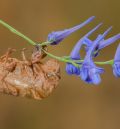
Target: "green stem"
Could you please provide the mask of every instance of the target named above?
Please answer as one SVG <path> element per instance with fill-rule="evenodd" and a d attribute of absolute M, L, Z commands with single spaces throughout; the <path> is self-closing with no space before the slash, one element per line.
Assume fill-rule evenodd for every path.
<path fill-rule="evenodd" d="M 113 65 L 114 60 L 113 59 L 111 60 L 99 62 L 95 62 L 95 64 L 102 65 L 109 65 L 107 64 L 112 65 Z M 74 62 L 79 63 L 83 62 L 82 58 L 81 60 L 73 60 Z M 64 56 L 61 58 L 64 58 L 68 60 L 70 60 L 70 56 Z"/>
<path fill-rule="evenodd" d="M 72 60 L 68 60 L 64 58 L 56 56 L 48 52 L 43 49 L 42 50 L 49 56 L 62 62 L 70 63 L 77 67 L 79 67 L 79 65 L 73 61 Z"/>
<path fill-rule="evenodd" d="M 107 60 L 109 61 L 104 61 L 100 62 L 96 61 L 95 64 L 102 65 L 113 65 L 113 60 Z M 80 63 L 84 61 L 85 60 L 72 60 L 76 63 Z"/>
<path fill-rule="evenodd" d="M 109 61 L 101 62 L 95 62 L 96 64 L 103 65 L 110 64 L 108 65 L 113 65 L 114 61 L 115 60 L 107 60 Z"/>
<path fill-rule="evenodd" d="M 15 29 L 11 26 L 4 22 L 5 21 L 0 20 L 0 24 L 1 24 L 8 29 L 13 33 L 21 37 L 26 40 L 26 41 L 32 45 L 36 45 L 36 42 L 35 42 L 23 34 L 17 30 Z M 72 63 L 74 66 L 78 67 L 80 66 L 76 63 L 80 63 L 84 61 L 82 60 L 70 60 L 69 56 L 59 57 L 54 55 L 50 53 L 49 53 L 43 49 L 42 49 L 47 55 L 51 57 L 60 61 L 68 63 Z M 113 64 L 113 60 L 108 60 L 110 61 L 100 62 L 94 62 L 97 64 L 102 65 L 106 65 L 107 64 L 112 65 Z M 39 44 L 37 44 L 41 46 L 48 45 L 52 42 L 46 41 L 48 42 L 43 42 Z"/>
<path fill-rule="evenodd" d="M 32 40 L 17 30 L 15 29 L 11 26 L 4 22 L 5 21 L 0 20 L 0 24 L 1 24 L 8 29 L 13 33 L 21 37 L 27 41 L 29 42 L 27 43 L 30 43 L 32 45 L 36 45 L 36 43 Z M 48 42 L 44 42 L 37 45 L 43 46 L 48 45 L 52 42 L 46 41 Z"/>
<path fill-rule="evenodd" d="M 8 29 L 13 33 L 14 33 L 19 36 L 26 40 L 27 41 L 32 45 L 36 45 L 36 43 L 26 36 L 24 35 L 20 32 L 15 29 L 11 26 L 4 22 L 5 21 L 0 20 L 0 24 L 1 24 Z"/>
<path fill-rule="evenodd" d="M 39 44 L 38 45 L 42 46 L 49 45 L 52 43 L 48 41 L 47 41 Z"/>
<path fill-rule="evenodd" d="M 76 66 L 78 62 L 79 63 L 81 63 L 85 60 L 70 60 L 68 57 L 70 56 L 60 57 L 56 56 L 50 53 L 49 53 L 43 49 L 42 49 L 47 55 L 53 58 L 63 62 L 70 63 L 71 63 Z M 105 61 L 101 62 L 95 62 L 95 64 L 104 65 L 108 64 L 106 65 L 112 65 L 113 64 L 113 60 L 108 60 L 110 61 L 107 61 L 103 62 Z"/>

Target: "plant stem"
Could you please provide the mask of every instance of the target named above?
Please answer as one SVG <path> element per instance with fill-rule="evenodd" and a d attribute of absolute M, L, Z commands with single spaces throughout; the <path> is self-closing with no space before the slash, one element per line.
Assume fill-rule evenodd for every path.
<path fill-rule="evenodd" d="M 76 66 L 78 62 L 79 63 L 81 63 L 85 60 L 71 60 L 68 58 L 69 59 L 65 58 L 70 56 L 60 57 L 56 56 L 48 52 L 47 52 L 43 49 L 42 49 L 47 55 L 51 57 L 59 60 L 60 61 L 68 63 L 71 63 Z M 95 64 L 104 65 L 108 64 L 106 65 L 112 65 L 113 64 L 113 60 L 109 60 L 109 61 L 95 62 Z"/>
<path fill-rule="evenodd" d="M 43 49 L 42 49 L 47 55 L 53 58 L 63 62 L 70 63 L 77 67 L 79 67 L 79 65 L 75 62 L 71 60 L 68 60 L 64 58 L 56 56 L 48 52 Z"/>
<path fill-rule="evenodd" d="M 45 42 L 43 42 L 37 45 L 43 46 L 52 44 L 50 43 L 52 42 L 47 41 Z"/>
<path fill-rule="evenodd" d="M 43 49 L 42 49 L 47 55 L 53 58 L 63 62 L 70 63 L 77 67 L 79 67 L 78 63 L 81 63 L 85 60 L 70 60 L 69 56 L 59 57 L 52 54 L 48 52 Z M 23 34 L 17 30 L 15 29 L 11 26 L 4 22 L 5 21 L 0 20 L 0 24 L 1 24 L 8 29 L 13 33 L 21 37 L 26 40 L 26 41 L 32 45 L 36 45 L 36 42 L 35 42 Z M 102 65 L 106 65 L 107 64 L 112 65 L 113 64 L 113 60 L 108 60 L 110 61 L 100 62 L 94 62 L 97 64 Z M 51 42 L 46 41 L 48 42 L 43 42 L 37 45 L 43 46 L 46 45 L 49 45 Z"/>
<path fill-rule="evenodd" d="M 115 60 L 107 60 L 109 61 L 101 62 L 95 62 L 96 64 L 103 65 L 110 64 L 108 65 L 113 65 L 114 61 Z"/>
<path fill-rule="evenodd" d="M 19 36 L 26 40 L 27 41 L 32 45 L 36 45 L 36 43 L 26 36 L 20 32 L 15 29 L 11 26 L 4 22 L 5 21 L 0 20 L 0 24 L 1 24 L 8 29 L 13 33 L 14 33 Z"/>

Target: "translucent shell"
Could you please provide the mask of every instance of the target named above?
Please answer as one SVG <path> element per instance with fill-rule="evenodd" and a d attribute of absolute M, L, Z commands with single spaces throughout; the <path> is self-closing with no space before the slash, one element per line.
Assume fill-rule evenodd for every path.
<path fill-rule="evenodd" d="M 32 55 L 32 57 L 30 61 L 27 61 L 23 56 L 24 60 L 22 60 L 22 61 L 15 58 L 13 58 L 9 57 L 10 52 L 8 52 L 8 53 L 1 57 L 0 60 L 0 91 L 1 93 L 5 93 L 11 95 L 17 96 L 28 97 L 41 100 L 42 99 L 50 95 L 57 86 L 59 82 L 60 78 L 60 67 L 59 62 L 53 59 L 51 59 L 44 63 L 40 62 L 39 58 L 37 57 L 41 57 L 41 53 L 39 56 L 39 53 Z M 24 52 L 23 55 L 24 56 Z"/>

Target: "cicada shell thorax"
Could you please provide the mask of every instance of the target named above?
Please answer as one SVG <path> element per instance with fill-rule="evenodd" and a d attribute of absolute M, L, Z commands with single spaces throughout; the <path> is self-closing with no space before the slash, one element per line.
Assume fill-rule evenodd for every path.
<path fill-rule="evenodd" d="M 19 60 L 15 58 L 12 58 L 6 54 L 0 58 L 0 92 L 3 93 L 12 94 L 10 95 L 19 96 L 28 97 L 36 99 L 42 99 L 50 95 L 52 92 L 57 86 L 59 82 L 60 78 L 60 66 L 58 61 L 53 59 L 48 60 L 47 62 L 43 63 L 41 61 L 43 55 L 37 51 L 33 53 L 30 61 L 26 60 L 24 53 L 25 52 L 22 52 L 23 58 L 23 60 Z M 9 51 L 8 53 L 10 53 Z"/>

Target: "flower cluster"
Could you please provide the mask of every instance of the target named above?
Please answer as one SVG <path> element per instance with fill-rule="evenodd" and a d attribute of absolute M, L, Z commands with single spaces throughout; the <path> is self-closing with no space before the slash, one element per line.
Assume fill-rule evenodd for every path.
<path fill-rule="evenodd" d="M 0 20 L 0 24 L 1 24 L 12 32 L 26 40 L 29 43 L 34 46 L 40 46 L 41 49 L 44 53 L 53 58 L 66 63 L 66 70 L 67 74 L 71 75 L 75 75 L 81 78 L 81 80 L 85 81 L 86 83 L 98 85 L 101 81 L 100 73 L 101 75 L 104 71 L 104 69 L 100 67 L 97 66 L 98 63 L 98 65 L 102 65 L 106 64 L 111 65 L 113 69 L 113 73 L 116 77 L 120 77 L 120 46 L 119 44 L 115 54 L 114 59 L 108 61 L 102 62 L 94 62 L 94 58 L 98 56 L 100 52 L 100 50 L 113 43 L 120 39 L 120 33 L 117 34 L 107 39 L 106 38 L 106 37 L 110 31 L 111 31 L 112 27 L 110 27 L 105 31 L 97 36 L 96 39 L 92 40 L 91 41 L 90 36 L 97 30 L 98 30 L 102 23 L 99 24 L 92 29 L 81 38 L 76 44 L 71 52 L 69 56 L 59 57 L 52 54 L 46 51 L 42 46 L 55 45 L 59 44 L 63 40 L 74 32 L 80 29 L 94 20 L 94 19 L 96 17 L 92 16 L 82 23 L 74 27 L 67 29 L 59 31 L 51 32 L 53 33 L 48 34 L 47 41 L 45 42 L 40 43 L 36 44 L 36 42 L 35 42 L 12 27 L 6 23 L 4 21 Z M 80 52 L 82 48 L 84 48 L 86 53 L 85 58 L 81 57 Z"/>
<path fill-rule="evenodd" d="M 71 75 L 75 75 L 81 78 L 81 80 L 82 80 L 90 84 L 94 84 L 96 85 L 100 83 L 101 82 L 100 73 L 101 75 L 104 71 L 104 69 L 100 67 L 96 66 L 96 64 L 93 60 L 95 57 L 99 55 L 101 49 L 102 49 L 120 39 L 120 33 L 111 37 L 107 39 L 105 39 L 105 38 L 110 31 L 111 31 L 112 27 L 108 28 L 103 34 L 99 34 L 96 39 L 92 41 L 89 37 L 91 36 L 91 34 L 95 32 L 102 24 L 101 22 L 100 24 L 99 24 L 87 33 L 77 42 L 72 51 L 70 54 L 70 56 L 66 57 L 66 70 L 67 74 Z M 65 29 L 67 30 L 53 32 L 48 35 L 48 41 L 49 41 L 51 45 L 56 45 L 60 43 L 61 41 L 74 32 L 91 22 L 95 17 L 93 16 L 91 17 L 81 24 L 69 29 Z M 112 65 L 113 69 L 113 72 L 116 77 L 120 77 L 120 45 L 119 45 L 116 52 L 114 59 L 106 62 L 97 62 L 97 64 L 108 64 Z M 83 59 L 80 55 L 80 52 L 82 48 L 83 45 L 85 50 L 86 54 L 84 58 Z M 71 61 L 76 62 L 77 66 L 70 62 Z"/>

